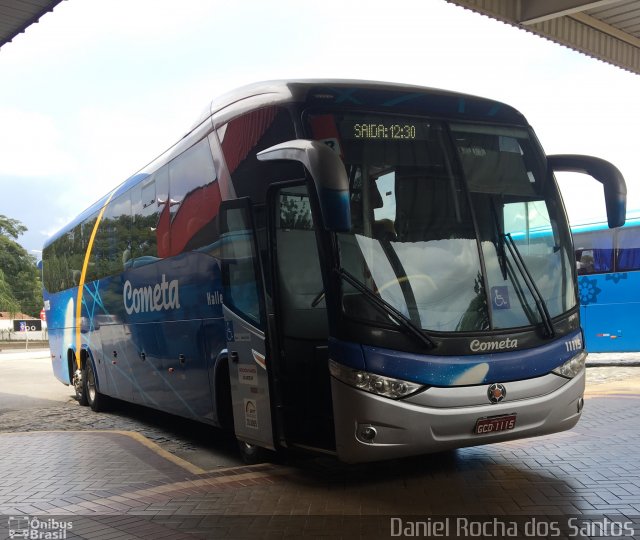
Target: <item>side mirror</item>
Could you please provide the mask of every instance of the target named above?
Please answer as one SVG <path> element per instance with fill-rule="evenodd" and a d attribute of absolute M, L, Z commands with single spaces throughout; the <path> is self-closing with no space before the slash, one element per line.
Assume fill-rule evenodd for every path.
<path fill-rule="evenodd" d="M 297 161 L 303 164 L 309 172 L 313 180 L 319 201 L 323 225 L 326 230 L 337 232 L 348 232 L 351 228 L 351 219 L 348 177 L 343 163 L 339 156 L 325 144 L 317 141 L 299 139 L 277 144 L 258 153 L 257 157 L 260 161 L 285 160 Z"/>
<path fill-rule="evenodd" d="M 603 184 L 608 224 L 610 228 L 620 227 L 625 224 L 627 191 L 623 175 L 614 165 L 607 161 L 596 157 L 581 155 L 568 155 L 555 155 L 547 156 L 549 165 L 554 172 L 576 172 L 589 174 Z"/>

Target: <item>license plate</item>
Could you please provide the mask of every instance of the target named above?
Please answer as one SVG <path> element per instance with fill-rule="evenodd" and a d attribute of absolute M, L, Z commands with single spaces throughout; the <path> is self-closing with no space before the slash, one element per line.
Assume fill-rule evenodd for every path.
<path fill-rule="evenodd" d="M 515 428 L 516 420 L 516 414 L 498 416 L 478 419 L 476 423 L 474 433 L 477 434 L 485 434 L 511 430 Z"/>

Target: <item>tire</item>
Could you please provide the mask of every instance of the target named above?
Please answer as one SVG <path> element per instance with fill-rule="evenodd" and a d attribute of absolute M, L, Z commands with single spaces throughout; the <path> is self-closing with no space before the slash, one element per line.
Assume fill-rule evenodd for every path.
<path fill-rule="evenodd" d="M 267 460 L 267 450 L 263 448 L 246 442 L 238 439 L 238 446 L 242 459 L 245 464 L 250 465 L 261 463 Z"/>
<path fill-rule="evenodd" d="M 84 393 L 88 404 L 93 411 L 98 412 L 106 410 L 108 397 L 100 393 L 98 389 L 96 376 L 92 361 L 88 358 L 87 360 L 83 375 L 83 381 Z"/>
<path fill-rule="evenodd" d="M 81 406 L 86 406 L 89 404 L 87 398 L 85 379 L 85 370 L 77 370 L 73 376 L 72 383 L 74 387 L 75 392 L 75 396 L 77 400 Z"/>

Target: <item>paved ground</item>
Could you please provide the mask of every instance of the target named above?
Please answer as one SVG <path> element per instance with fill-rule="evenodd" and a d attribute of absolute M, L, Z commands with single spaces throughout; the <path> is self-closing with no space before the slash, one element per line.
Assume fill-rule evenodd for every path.
<path fill-rule="evenodd" d="M 58 383 L 60 396 L 31 385 L 30 379 L 47 376 L 48 357 L 16 357 L 3 353 L 0 357 L 3 376 L 0 383 L 0 514 L 0 536 L 18 532 L 64 531 L 66 538 L 296 538 L 300 536 L 386 538 L 418 531 L 444 536 L 507 537 L 546 537 L 561 529 L 570 537 L 640 537 L 640 369 L 631 358 L 588 369 L 588 397 L 581 422 L 571 431 L 541 438 L 466 449 L 445 454 L 360 466 L 345 466 L 321 457 L 252 466 L 239 466 L 232 440 L 215 430 L 125 405 L 107 414 L 96 414 L 70 400 L 71 391 Z M 46 402 L 31 401 L 33 392 L 46 397 Z"/>
<path fill-rule="evenodd" d="M 0 380 L 0 412 L 25 408 L 50 406 L 60 403 L 68 402 L 73 395 L 62 383 L 55 384 L 51 368 L 49 349 L 23 350 L 5 350 L 0 353 L 0 360 L 2 368 L 2 376 Z"/>
<path fill-rule="evenodd" d="M 205 425 L 123 402 L 114 402 L 107 412 L 98 414 L 78 405 L 72 388 L 64 385 L 55 379 L 52 373 L 48 350 L 39 350 L 28 352 L 17 350 L 5 351 L 0 354 L 0 366 L 2 373 L 0 380 L 0 433 L 25 432 L 48 430 L 65 431 L 107 430 L 130 431 L 142 435 L 171 453 L 195 463 L 202 468 L 212 469 L 243 464 L 237 453 L 235 440 L 230 435 Z"/>

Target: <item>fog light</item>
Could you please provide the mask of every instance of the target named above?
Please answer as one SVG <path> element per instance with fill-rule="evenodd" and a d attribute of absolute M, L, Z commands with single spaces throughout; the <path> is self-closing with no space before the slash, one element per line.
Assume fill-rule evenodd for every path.
<path fill-rule="evenodd" d="M 584 398 L 582 397 L 580 398 L 579 399 L 577 405 L 577 412 L 580 414 L 584 406 Z"/>
<path fill-rule="evenodd" d="M 371 426 L 362 426 L 359 431 L 359 438 L 366 442 L 371 442 L 376 438 L 377 432 L 375 428 Z"/>

